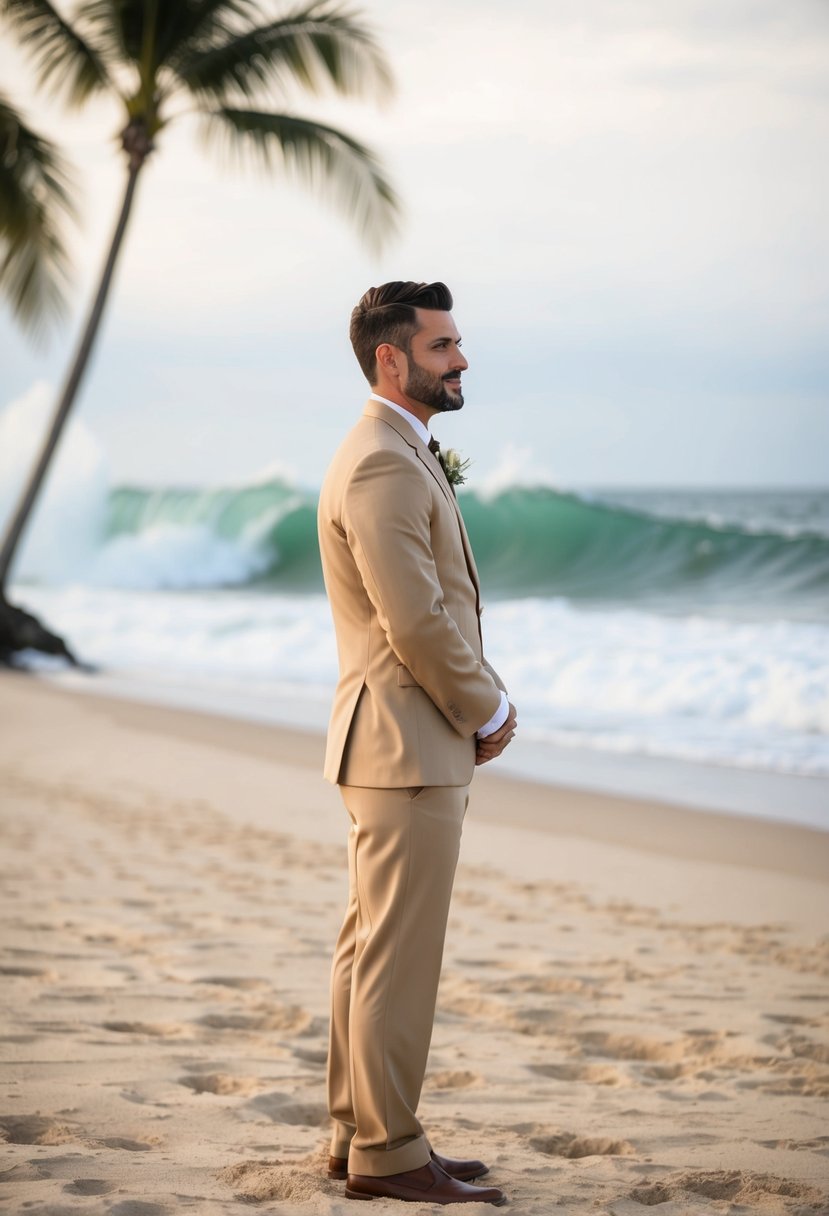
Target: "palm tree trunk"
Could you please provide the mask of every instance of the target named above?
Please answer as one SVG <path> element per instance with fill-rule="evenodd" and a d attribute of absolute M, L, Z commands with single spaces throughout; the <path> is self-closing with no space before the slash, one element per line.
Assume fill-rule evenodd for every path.
<path fill-rule="evenodd" d="M 7 529 L 0 551 L 0 604 L 5 600 L 5 589 L 13 559 L 65 423 L 74 401 L 93 348 L 132 206 L 138 175 L 144 161 L 133 158 L 130 163 L 125 193 L 98 289 L 73 362 L 69 372 L 48 433 L 36 465 L 33 469 L 16 511 Z"/>

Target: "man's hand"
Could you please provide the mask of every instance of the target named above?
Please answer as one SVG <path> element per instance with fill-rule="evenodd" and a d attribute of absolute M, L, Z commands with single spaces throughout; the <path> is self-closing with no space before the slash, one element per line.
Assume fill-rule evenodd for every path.
<path fill-rule="evenodd" d="M 499 756 L 509 744 L 514 736 L 517 723 L 516 709 L 510 701 L 507 719 L 499 729 L 484 739 L 477 741 L 476 765 L 481 765 Z"/>

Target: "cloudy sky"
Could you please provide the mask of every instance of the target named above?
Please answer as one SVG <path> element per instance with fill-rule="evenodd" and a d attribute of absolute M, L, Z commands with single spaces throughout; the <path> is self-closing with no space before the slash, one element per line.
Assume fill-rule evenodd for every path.
<path fill-rule="evenodd" d="M 79 401 L 78 417 L 106 454 L 112 484 L 236 483 L 275 463 L 315 486 L 339 437 L 360 411 L 366 391 L 346 338 L 349 310 L 366 286 L 392 278 L 444 279 L 455 293 L 455 313 L 470 363 L 464 412 L 434 427 L 441 439 L 463 449 L 481 478 L 506 470 L 565 486 L 652 485 L 815 485 L 829 482 L 829 2 L 816 0 L 526 0 L 510 6 L 490 0 L 367 0 L 359 6 L 377 31 L 397 76 L 397 95 L 380 107 L 324 99 L 301 106 L 370 142 L 383 158 L 406 207 L 401 232 L 378 257 L 362 248 L 346 219 L 294 182 L 234 169 L 200 144 L 197 127 L 186 119 L 166 132 L 143 180 L 103 332 Z M 76 270 L 69 318 L 44 347 L 31 344 L 0 309 L 0 407 L 56 392 L 106 246 L 120 197 L 123 170 L 114 145 L 118 111 L 98 102 L 71 119 L 35 92 L 28 63 L 7 31 L 0 38 L 0 78 L 8 95 L 72 157 L 81 187 L 83 226 L 73 241 Z"/>

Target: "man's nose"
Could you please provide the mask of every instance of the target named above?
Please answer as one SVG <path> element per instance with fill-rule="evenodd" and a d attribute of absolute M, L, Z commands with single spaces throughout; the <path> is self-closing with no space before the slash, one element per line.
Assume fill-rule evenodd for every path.
<path fill-rule="evenodd" d="M 463 370 L 467 369 L 469 365 L 467 360 L 461 351 L 456 351 L 456 365 L 459 370 Z"/>

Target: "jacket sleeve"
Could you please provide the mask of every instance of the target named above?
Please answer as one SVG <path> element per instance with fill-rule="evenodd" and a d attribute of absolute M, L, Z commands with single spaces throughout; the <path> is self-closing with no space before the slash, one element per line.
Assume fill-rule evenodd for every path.
<path fill-rule="evenodd" d="M 509 691 L 501 678 L 484 656 L 483 665 L 485 669 L 490 675 L 499 689 L 505 693 Z"/>
<path fill-rule="evenodd" d="M 493 716 L 500 702 L 500 687 L 463 637 L 446 610 L 432 552 L 430 522 L 432 502 L 427 480 L 410 458 L 391 450 L 381 449 L 369 453 L 355 466 L 344 490 L 342 520 L 348 542 L 364 586 L 391 648 L 442 714 L 462 737 L 470 737 Z"/>

